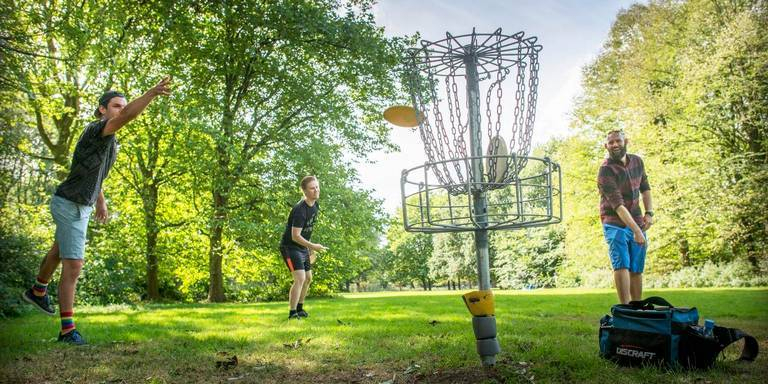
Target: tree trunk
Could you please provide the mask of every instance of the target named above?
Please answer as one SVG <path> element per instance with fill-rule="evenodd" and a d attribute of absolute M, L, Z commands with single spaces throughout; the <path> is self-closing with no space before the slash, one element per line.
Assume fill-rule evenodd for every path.
<path fill-rule="evenodd" d="M 222 266 L 223 259 L 222 246 L 222 242 L 224 223 L 226 219 L 226 199 L 225 194 L 214 187 L 214 211 L 211 226 L 209 257 L 209 275 L 210 279 L 208 300 L 211 302 L 224 302 L 226 299 L 224 292 Z"/>
<path fill-rule="evenodd" d="M 147 262 L 146 273 L 147 271 L 147 294 L 149 300 L 160 300 L 159 288 L 158 267 L 157 241 L 159 230 L 157 223 L 156 213 L 157 205 L 157 186 L 151 183 L 147 185 L 145 190 L 146 194 L 142 197 L 144 209 L 146 237 L 146 245 L 145 254 Z"/>
<path fill-rule="evenodd" d="M 689 244 L 686 238 L 682 238 L 679 243 L 679 249 L 681 261 L 681 263 L 683 267 L 687 267 L 691 265 L 689 255 L 688 256 L 689 250 Z"/>

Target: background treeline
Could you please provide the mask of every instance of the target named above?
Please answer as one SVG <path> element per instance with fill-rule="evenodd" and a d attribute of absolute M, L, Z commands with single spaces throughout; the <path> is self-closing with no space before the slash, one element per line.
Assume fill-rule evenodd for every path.
<path fill-rule="evenodd" d="M 141 300 L 215 301 L 283 298 L 291 282 L 276 249 L 289 207 L 302 197 L 296 183 L 305 174 L 316 174 L 322 182 L 322 212 L 315 237 L 331 249 L 318 262 L 313 294 L 352 289 L 464 287 L 476 284 L 472 234 L 405 234 L 399 217 L 388 217 L 358 180 L 353 165 L 372 151 L 392 148 L 380 111 L 400 99 L 397 58 L 412 39 L 386 37 L 374 23 L 369 1 L 219 1 L 96 2 L 66 1 L 2 1 L 0 24 L 0 255 L 6 266 L 0 272 L 0 304 L 5 314 L 15 311 L 19 289 L 28 285 L 52 239 L 53 228 L 47 204 L 54 187 L 66 176 L 74 144 L 105 89 L 119 89 L 132 99 L 167 74 L 174 74 L 174 95 L 154 104 L 120 134 L 119 158 L 105 187 L 111 219 L 107 225 L 90 224 L 85 268 L 77 300 L 93 303 L 130 302 Z M 563 169 L 564 224 L 549 227 L 491 233 L 492 277 L 496 286 L 510 288 L 569 286 L 610 286 L 611 280 L 597 212 L 596 170 L 605 154 L 601 144 L 607 130 L 623 128 L 630 139 L 629 151 L 643 155 L 653 189 L 656 212 L 647 265 L 648 286 L 765 285 L 768 268 L 768 46 L 768 7 L 764 1 L 689 0 L 634 5 L 618 15 L 600 55 L 584 71 L 583 92 L 573 113 L 573 134 L 538 147 L 534 154 L 554 158 Z"/>

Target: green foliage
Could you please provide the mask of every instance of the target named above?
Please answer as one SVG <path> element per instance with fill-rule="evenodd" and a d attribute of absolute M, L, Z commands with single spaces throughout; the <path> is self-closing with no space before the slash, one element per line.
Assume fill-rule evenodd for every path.
<path fill-rule="evenodd" d="M 727 263 L 716 263 L 709 261 L 700 266 L 685 267 L 666 275 L 652 274 L 645 279 L 644 285 L 650 287 L 680 287 L 684 288 L 705 287 L 749 287 L 764 286 L 768 285 L 768 278 L 764 275 L 756 275 L 752 266 L 747 260 L 735 260 Z"/>
<path fill-rule="evenodd" d="M 156 102 L 117 135 L 122 149 L 104 188 L 112 221 L 106 225 L 91 224 L 79 299 L 89 303 L 134 302 L 140 300 L 221 300 L 225 291 L 239 301 L 283 298 L 290 285 L 290 278 L 276 249 L 290 208 L 301 196 L 297 181 L 306 174 L 317 174 L 323 186 L 322 211 L 314 239 L 331 247 L 318 261 L 312 293 L 325 295 L 359 278 L 371 267 L 368 256 L 378 248 L 377 240 L 384 222 L 380 203 L 361 187 L 351 164 L 373 150 L 391 147 L 379 111 L 397 95 L 395 68 L 403 39 L 384 37 L 382 29 L 374 25 L 369 2 L 309 1 L 201 3 L 195 1 L 142 4 L 120 1 L 103 4 L 91 1 L 46 3 L 23 1 L 8 10 L 1 24 L 16 32 L 12 41 L 3 36 L 3 74 L 0 156 L 3 206 L 18 208 L 21 203 L 43 208 L 60 178 L 65 176 L 74 140 L 88 120 L 102 89 L 119 89 L 132 100 L 166 74 L 175 76 L 173 96 Z M 15 253 L 33 259 L 23 242 L 9 242 Z M 31 282 L 7 280 L 19 289 Z M 52 234 L 52 226 L 46 222 L 45 233 Z M 11 218 L 3 216 L 3 224 L 11 224 Z M 19 234 L 30 228 L 21 224 Z M 19 265 L 35 265 L 19 259 Z"/>
<path fill-rule="evenodd" d="M 509 289 L 518 289 L 545 288 L 557 286 L 557 274 L 565 255 L 563 249 L 563 242 L 565 234 L 562 227 L 552 226 L 553 227 L 535 228 L 516 231 L 506 231 L 493 234 L 493 241 L 495 252 L 494 273 L 497 278 L 499 287 Z"/>
<path fill-rule="evenodd" d="M 434 247 L 432 254 L 428 262 L 430 268 L 430 272 L 435 280 L 446 280 L 451 287 L 455 284 L 459 284 L 463 281 L 475 281 L 477 277 L 476 254 L 474 242 L 474 235 L 471 233 L 464 232 L 462 233 L 449 233 L 432 235 Z"/>
<path fill-rule="evenodd" d="M 25 234 L 19 232 L 5 223 L 0 223 L 0 257 L 4 262 L 4 266 L 0 272 L 0 317 L 15 316 L 21 313 L 21 302 L 20 295 L 23 291 L 19 289 L 34 281 L 40 256 L 44 254 L 41 243 Z"/>
<path fill-rule="evenodd" d="M 390 262 L 387 268 L 392 274 L 392 282 L 396 282 L 404 285 L 413 285 L 414 280 L 419 282 L 424 290 L 431 290 L 433 282 L 431 272 L 432 268 L 429 262 L 433 254 L 433 240 L 431 234 L 419 233 L 409 233 L 404 230 L 401 217 L 395 217 L 390 223 L 387 233 L 388 248 L 392 256 L 389 260 Z"/>
<path fill-rule="evenodd" d="M 684 2 L 652 2 L 646 5 L 636 4 L 619 14 L 599 57 L 584 70 L 584 90 L 574 112 L 575 135 L 556 144 L 552 156 L 559 161 L 564 171 L 565 237 L 565 259 L 558 284 L 563 286 L 593 284 L 608 264 L 598 219 L 595 175 L 604 152 L 602 145 L 606 131 L 623 128 L 629 139 L 629 151 L 643 157 L 652 187 L 656 223 L 649 233 L 650 240 L 647 272 L 662 275 L 735 260 L 748 260 L 752 274 L 764 273 L 768 235 L 765 231 L 768 196 L 764 187 L 768 163 L 765 118 L 768 57 L 766 53 L 766 7 L 764 2 L 740 1 L 725 4 L 693 0 Z"/>

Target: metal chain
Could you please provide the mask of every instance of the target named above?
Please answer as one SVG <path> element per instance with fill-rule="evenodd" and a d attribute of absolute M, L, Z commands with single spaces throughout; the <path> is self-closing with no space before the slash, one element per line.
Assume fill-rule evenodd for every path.
<path fill-rule="evenodd" d="M 530 57 L 530 63 L 531 61 L 528 83 L 529 83 L 528 92 L 528 98 L 525 131 L 526 129 L 526 133 L 524 140 L 521 144 L 521 152 L 523 153 L 523 157 L 519 158 L 518 170 L 524 168 L 527 163 L 527 157 L 526 157 L 530 150 L 532 131 L 535 119 L 535 113 L 537 101 L 538 75 L 539 65 L 538 54 L 534 51 Z"/>
<path fill-rule="evenodd" d="M 517 58 L 518 62 L 517 69 L 517 75 L 516 82 L 518 86 L 515 95 L 515 107 L 512 133 L 510 138 L 509 149 L 509 153 L 518 153 L 516 146 L 517 135 L 523 133 L 524 116 L 525 106 L 524 108 L 525 80 L 525 66 L 524 57 L 522 53 L 522 48 L 518 42 L 518 48 Z"/>
<path fill-rule="evenodd" d="M 486 92 L 484 112 L 489 143 L 487 157 L 498 154 L 500 142 L 492 140 L 501 135 L 503 108 L 503 82 L 510 73 L 510 66 L 517 66 L 515 80 L 516 86 L 511 119 L 511 133 L 508 144 L 510 155 L 517 155 L 517 163 L 503 169 L 498 168 L 498 157 L 488 162 L 488 168 L 484 174 L 483 191 L 508 184 L 526 164 L 530 148 L 536 109 L 539 65 L 538 58 L 539 46 L 535 46 L 535 38 L 523 40 L 521 35 L 510 42 L 511 37 L 498 34 L 491 39 L 480 42 L 473 34 L 471 41 L 464 43 L 450 36 L 440 44 L 432 45 L 421 43 L 426 48 L 415 51 L 411 56 L 410 69 L 413 77 L 410 82 L 414 103 L 420 113 L 424 114 L 424 119 L 420 124 L 420 132 L 426 155 L 439 182 L 451 193 L 458 193 L 466 190 L 465 181 L 473 180 L 472 167 L 466 167 L 464 161 L 468 156 L 467 145 L 469 122 L 462 117 L 462 108 L 468 108 L 470 102 L 476 102 L 477 111 L 481 111 L 481 99 L 467 100 L 464 106 L 460 101 L 456 77 L 462 76 L 463 62 L 461 56 L 474 51 L 482 60 L 483 72 L 480 81 L 493 78 L 491 72 L 495 72 L 495 77 Z M 440 92 L 446 99 L 438 98 L 438 87 L 442 84 L 446 88 Z M 448 111 L 441 111 L 440 104 L 447 103 Z M 435 79 L 439 76 L 445 76 L 445 80 L 440 82 Z"/>

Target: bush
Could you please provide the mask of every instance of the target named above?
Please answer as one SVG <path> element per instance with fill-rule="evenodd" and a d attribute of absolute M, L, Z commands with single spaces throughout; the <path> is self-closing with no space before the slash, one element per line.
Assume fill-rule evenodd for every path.
<path fill-rule="evenodd" d="M 649 275 L 646 279 L 644 286 L 652 288 L 672 287 L 676 288 L 721 287 L 751 287 L 768 285 L 765 268 L 756 271 L 750 263 L 744 260 L 737 260 L 720 264 L 708 261 L 700 266 L 686 267 L 665 275 Z"/>
<path fill-rule="evenodd" d="M 0 225 L 0 260 L 3 260 L 3 268 L 0 268 L 0 317 L 16 316 L 21 313 L 22 302 L 19 295 L 32 284 L 36 276 L 41 256 L 44 252 L 44 244 L 38 239 L 25 233 L 23 225 L 11 226 L 10 222 L 15 220 L 4 220 Z"/>

